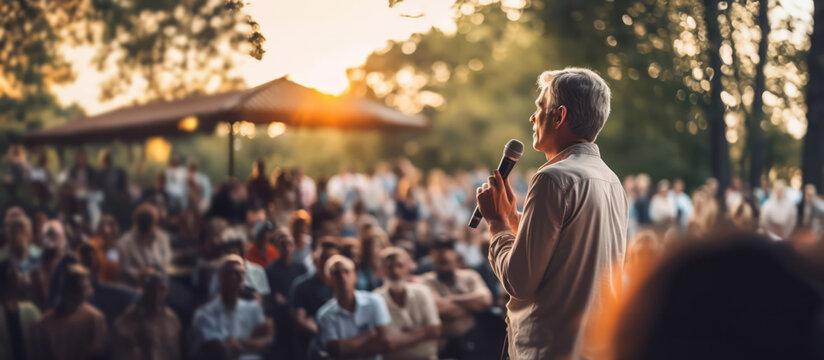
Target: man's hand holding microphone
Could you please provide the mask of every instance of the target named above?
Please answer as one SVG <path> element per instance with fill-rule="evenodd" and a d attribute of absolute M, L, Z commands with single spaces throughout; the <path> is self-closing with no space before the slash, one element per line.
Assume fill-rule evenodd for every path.
<path fill-rule="evenodd" d="M 487 182 L 477 189 L 476 197 L 479 210 L 488 223 L 490 228 L 490 232 L 494 235 L 501 231 L 510 230 L 516 233 L 519 223 L 519 217 L 517 213 L 516 202 L 516 198 L 508 180 L 503 178 L 498 170 L 495 170 L 492 176 L 489 177 Z"/>

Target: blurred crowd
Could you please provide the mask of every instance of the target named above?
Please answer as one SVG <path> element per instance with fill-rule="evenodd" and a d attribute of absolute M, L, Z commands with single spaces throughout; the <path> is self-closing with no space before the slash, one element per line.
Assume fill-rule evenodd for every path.
<path fill-rule="evenodd" d="M 369 174 L 343 170 L 327 178 L 311 178 L 298 169 L 268 168 L 262 160 L 255 162 L 246 181 L 231 178 L 215 185 L 198 167 L 197 160 L 173 157 L 152 183 L 141 187 L 103 149 L 94 162 L 80 151 L 71 165 L 52 175 L 44 155 L 27 156 L 24 148 L 13 146 L 2 160 L 6 205 L 0 238 L 0 352 L 1 359 L 298 359 L 350 358 L 375 359 L 499 359 L 505 336 L 504 305 L 508 299 L 487 263 L 488 229 L 465 226 L 475 205 L 475 188 L 487 180 L 489 169 L 480 166 L 474 171 L 448 175 L 436 169 L 424 174 L 406 159 L 380 164 Z M 683 180 L 661 180 L 653 190 L 649 176 L 642 174 L 625 178 L 625 189 L 631 205 L 630 244 L 622 275 L 625 288 L 607 313 L 588 318 L 594 325 L 586 343 L 601 358 L 714 358 L 699 355 L 700 345 L 671 344 L 693 350 L 689 357 L 670 357 L 650 335 L 671 325 L 673 334 L 695 329 L 656 322 L 663 314 L 638 305 L 673 306 L 674 311 L 690 311 L 690 305 L 665 303 L 673 288 L 641 285 L 659 278 L 670 282 L 689 266 L 704 267 L 680 292 L 701 292 L 700 286 L 715 270 L 735 265 L 737 273 L 755 269 L 771 280 L 762 283 L 798 293 L 806 308 L 787 298 L 763 306 L 794 306 L 797 313 L 819 307 L 816 256 L 787 260 L 787 254 L 816 254 L 822 229 L 824 202 L 810 186 L 802 193 L 778 181 L 747 192 L 738 180 L 722 192 L 713 179 L 687 195 Z M 533 170 L 509 175 L 518 200 L 524 200 Z M 719 288 L 716 297 L 736 289 L 748 296 L 762 296 L 759 304 L 773 299 L 761 289 L 750 295 L 747 282 Z M 719 228 L 748 232 L 710 245 L 696 239 L 721 238 Z M 714 264 L 700 261 L 706 254 L 727 255 L 732 259 Z M 649 331 L 629 340 L 620 337 L 640 327 Z M 800 315 L 782 326 L 799 325 L 806 319 Z M 741 280 L 731 275 L 722 282 Z"/>
<path fill-rule="evenodd" d="M 824 197 L 818 194 L 814 185 L 808 184 L 801 190 L 788 186 L 784 180 L 768 181 L 765 177 L 759 187 L 747 189 L 739 178 L 733 178 L 729 187 L 720 192 L 717 180 L 711 178 L 697 188 L 689 195 L 685 190 L 685 182 L 681 179 L 670 180 L 661 178 L 652 189 L 650 176 L 644 174 L 625 176 L 624 186 L 630 205 L 630 238 L 641 229 L 652 228 L 665 233 L 669 231 L 676 234 L 706 235 L 709 229 L 713 229 L 719 219 L 729 219 L 742 229 L 757 231 L 774 240 L 786 240 L 796 232 L 808 231 L 818 235 L 824 234 Z"/>

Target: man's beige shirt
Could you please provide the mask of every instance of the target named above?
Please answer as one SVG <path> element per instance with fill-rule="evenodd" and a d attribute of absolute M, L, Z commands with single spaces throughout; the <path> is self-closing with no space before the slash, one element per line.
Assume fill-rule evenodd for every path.
<path fill-rule="evenodd" d="M 494 235 L 490 244 L 489 259 L 495 274 L 511 298 L 507 306 L 509 352 L 511 359 L 550 359 L 579 356 L 574 351 L 585 310 L 590 305 L 590 313 L 598 313 L 606 295 L 597 289 L 605 288 L 614 291 L 619 284 L 598 285 L 598 280 L 609 281 L 616 278 L 612 272 L 621 270 L 625 255 L 628 218 L 628 202 L 620 180 L 601 159 L 597 144 L 583 143 L 568 147 L 544 165 L 530 181 L 529 189 L 517 233 L 503 231 Z"/>

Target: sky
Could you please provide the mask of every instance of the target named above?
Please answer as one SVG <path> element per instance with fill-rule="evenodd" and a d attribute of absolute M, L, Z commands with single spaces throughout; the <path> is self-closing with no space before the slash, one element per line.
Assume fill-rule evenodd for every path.
<path fill-rule="evenodd" d="M 415 33 L 428 31 L 434 26 L 446 32 L 455 32 L 452 5 L 455 0 L 406 0 L 390 9 L 387 0 L 247 0 L 248 5 L 244 10 L 260 23 L 261 31 L 266 38 L 264 46 L 266 52 L 261 62 L 247 56 L 237 70 L 249 86 L 254 86 L 285 75 L 300 84 L 333 94 L 341 93 L 347 86 L 346 69 L 361 65 L 370 53 L 385 47 L 388 40 L 403 40 Z M 140 94 L 126 94 L 104 103 L 99 101 L 99 84 L 107 76 L 88 64 L 95 51 L 90 48 L 67 49 L 66 56 L 73 64 L 77 76 L 75 82 L 55 88 L 58 98 L 65 104 L 77 103 L 85 109 L 88 115 L 95 115 L 130 103 Z M 401 15 L 412 15 L 417 17 L 407 17 Z"/>

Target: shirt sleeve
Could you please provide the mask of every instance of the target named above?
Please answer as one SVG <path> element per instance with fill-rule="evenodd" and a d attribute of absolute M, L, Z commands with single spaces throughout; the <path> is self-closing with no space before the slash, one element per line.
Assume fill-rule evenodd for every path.
<path fill-rule="evenodd" d="M 336 327 L 331 324 L 330 317 L 327 312 L 317 317 L 318 333 L 321 345 L 324 346 L 328 341 L 339 340 L 341 335 L 336 331 Z"/>
<path fill-rule="evenodd" d="M 376 307 L 375 312 L 376 317 L 375 320 L 375 326 L 383 326 L 388 325 L 391 321 L 391 317 L 389 313 L 388 308 L 385 301 L 382 297 L 378 295 L 370 294 Z"/>
<path fill-rule="evenodd" d="M 255 303 L 253 303 L 252 319 L 254 324 L 257 326 L 266 322 L 266 318 L 263 309 L 259 304 Z"/>
<path fill-rule="evenodd" d="M 126 239 L 127 238 L 123 237 L 118 240 L 118 246 L 116 247 L 118 254 L 118 268 L 120 272 L 126 274 L 130 276 L 136 273 L 135 266 L 133 261 L 133 257 L 129 254 L 129 250 L 126 245 L 127 245 Z"/>
<path fill-rule="evenodd" d="M 192 325 L 196 332 L 197 338 L 196 340 L 201 343 L 213 340 L 224 340 L 226 336 L 217 325 L 216 319 L 200 310 L 196 312 Z"/>
<path fill-rule="evenodd" d="M 491 241 L 488 257 L 494 273 L 510 296 L 517 299 L 527 299 L 532 297 L 542 279 L 557 245 L 565 216 L 567 206 L 563 190 L 547 174 L 539 173 L 532 178 L 519 225 L 517 234 L 510 231 L 503 231 L 494 235 Z"/>
<path fill-rule="evenodd" d="M 303 297 L 300 290 L 301 290 L 300 286 L 302 282 L 302 278 L 297 278 L 295 282 L 292 285 L 290 289 L 289 299 L 289 303 L 292 311 L 295 311 L 300 308 L 304 308 L 304 304 Z"/>
<path fill-rule="evenodd" d="M 170 240 L 168 236 L 164 232 L 163 236 L 160 237 L 162 249 L 162 258 L 160 259 L 164 268 L 166 268 L 172 265 L 172 261 L 173 257 L 172 252 L 170 245 Z"/>
<path fill-rule="evenodd" d="M 469 286 L 472 293 L 481 293 L 491 297 L 491 292 L 486 284 L 483 279 L 477 271 L 473 269 L 467 269 L 466 272 L 468 274 L 467 278 L 469 281 Z"/>
<path fill-rule="evenodd" d="M 422 308 L 424 312 L 424 318 L 425 326 L 430 326 L 441 325 L 440 317 L 432 295 L 428 288 L 421 287 L 419 294 L 421 301 Z"/>

